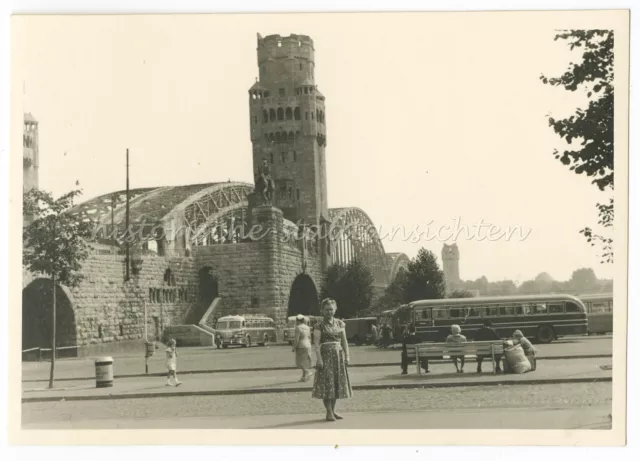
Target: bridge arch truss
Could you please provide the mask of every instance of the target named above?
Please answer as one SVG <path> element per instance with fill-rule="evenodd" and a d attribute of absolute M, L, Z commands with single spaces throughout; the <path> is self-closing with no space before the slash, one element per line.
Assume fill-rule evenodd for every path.
<path fill-rule="evenodd" d="M 334 263 L 348 264 L 355 259 L 361 260 L 372 272 L 374 279 L 374 285 L 385 287 L 389 284 L 390 269 L 387 256 L 374 224 L 369 217 L 362 209 L 354 207 L 338 208 L 329 210 L 331 225 L 329 234 L 331 241 L 331 255 Z"/>

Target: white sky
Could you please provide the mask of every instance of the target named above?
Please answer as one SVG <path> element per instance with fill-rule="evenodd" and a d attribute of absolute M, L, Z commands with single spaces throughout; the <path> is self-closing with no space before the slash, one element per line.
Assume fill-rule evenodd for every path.
<path fill-rule="evenodd" d="M 567 22 L 541 26 L 532 13 L 495 15 L 442 13 L 433 15 L 203 16 L 33 18 L 14 22 L 15 52 L 21 54 L 16 71 L 27 86 L 22 105 L 40 121 L 40 186 L 56 195 L 71 190 L 78 179 L 87 199 L 125 186 L 125 148 L 131 151 L 131 188 L 235 180 L 253 182 L 247 92 L 257 76 L 256 35 L 301 33 L 313 37 L 316 51 L 316 83 L 326 98 L 328 195 L 330 207 L 358 206 L 387 231 L 402 225 L 408 234 L 416 225 L 436 235 L 439 227 L 453 224 L 456 218 L 470 227 L 482 220 L 503 228 L 519 226 L 528 236 L 523 242 L 517 233 L 511 240 L 486 241 L 459 239 L 461 277 L 469 280 L 485 275 L 491 280 L 526 280 L 545 270 L 558 280 L 567 280 L 575 268 L 593 267 L 599 277 L 612 277 L 613 267 L 599 264 L 598 256 L 577 231 L 597 221 L 596 202 L 608 200 L 585 176 L 577 176 L 552 157 L 552 150 L 564 145 L 547 124 L 547 115 L 564 116 L 582 102 L 583 95 L 545 86 L 538 80 L 541 73 L 554 76 L 564 71 L 572 56 L 562 42 L 554 42 L 554 28 L 570 27 Z M 440 255 L 442 240 L 407 242 L 400 231 L 393 240 L 383 240 L 386 252 L 401 251 L 413 257 L 422 245 Z"/>

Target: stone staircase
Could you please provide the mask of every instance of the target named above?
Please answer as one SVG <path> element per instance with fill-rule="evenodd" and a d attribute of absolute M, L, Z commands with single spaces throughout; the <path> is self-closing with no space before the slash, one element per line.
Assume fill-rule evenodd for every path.
<path fill-rule="evenodd" d="M 211 346 L 215 344 L 215 329 L 207 324 L 209 319 L 221 302 L 221 298 L 215 297 L 202 315 L 197 315 L 203 311 L 202 304 L 196 303 L 189 312 L 186 317 L 185 324 L 179 325 L 174 325 L 166 327 L 166 335 L 175 338 L 179 346 Z"/>

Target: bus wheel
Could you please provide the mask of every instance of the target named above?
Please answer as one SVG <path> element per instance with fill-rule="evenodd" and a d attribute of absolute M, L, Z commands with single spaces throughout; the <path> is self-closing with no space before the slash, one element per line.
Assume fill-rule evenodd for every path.
<path fill-rule="evenodd" d="M 264 339 L 262 345 L 262 346 L 266 346 L 265 347 L 269 345 L 269 339 L 267 334 L 265 334 Z"/>
<path fill-rule="evenodd" d="M 547 344 L 552 342 L 555 336 L 555 333 L 553 327 L 547 325 L 543 325 L 539 327 L 537 337 L 538 341 L 543 344 Z"/>
<path fill-rule="evenodd" d="M 355 336 L 353 339 L 353 343 L 357 346 L 360 346 L 361 344 L 361 342 L 359 336 Z"/>
<path fill-rule="evenodd" d="M 223 349 L 227 349 L 228 348 L 228 344 L 223 344 L 222 347 Z"/>
<path fill-rule="evenodd" d="M 243 347 L 251 347 L 251 337 L 249 336 L 247 336 L 245 340 L 245 344 L 243 344 Z"/>

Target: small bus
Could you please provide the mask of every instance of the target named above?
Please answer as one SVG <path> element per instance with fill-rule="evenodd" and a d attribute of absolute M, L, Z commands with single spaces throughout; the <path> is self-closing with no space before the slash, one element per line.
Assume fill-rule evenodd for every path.
<path fill-rule="evenodd" d="M 295 332 L 296 322 L 296 316 L 289 316 L 287 319 L 287 326 L 283 333 L 284 339 L 287 342 L 291 345 L 293 344 Z M 313 333 L 314 324 L 323 318 L 319 316 L 308 316 L 304 315 L 306 323 L 310 328 Z"/>
<path fill-rule="evenodd" d="M 443 342 L 450 333 L 450 326 L 457 323 L 462 329 L 462 334 L 472 339 L 476 331 L 480 329 L 486 319 L 491 320 L 493 327 L 502 338 L 510 337 L 515 330 L 521 330 L 526 337 L 540 343 L 549 343 L 560 337 L 568 335 L 586 335 L 588 331 L 587 313 L 584 304 L 576 297 L 568 295 L 532 295 L 525 296 L 489 297 L 425 300 L 412 302 L 399 308 L 403 316 L 411 317 L 416 329 L 416 335 L 424 342 Z"/>
<path fill-rule="evenodd" d="M 274 320 L 267 316 L 266 315 L 239 315 L 225 316 L 218 319 L 215 328 L 221 345 L 224 349 L 231 345 L 236 345 L 244 347 L 249 347 L 254 344 L 265 346 L 272 342 L 276 342 L 276 330 Z"/>
<path fill-rule="evenodd" d="M 605 294 L 591 294 L 579 296 L 586 308 L 587 312 L 589 334 L 604 334 L 613 332 L 613 293 L 607 293 Z"/>
<path fill-rule="evenodd" d="M 345 329 L 348 342 L 352 342 L 356 345 L 367 344 L 371 344 L 375 343 L 375 339 L 372 338 L 371 330 L 371 326 L 378 323 L 378 319 L 375 317 L 366 317 L 362 318 L 355 318 L 343 320 L 345 324 Z"/>

